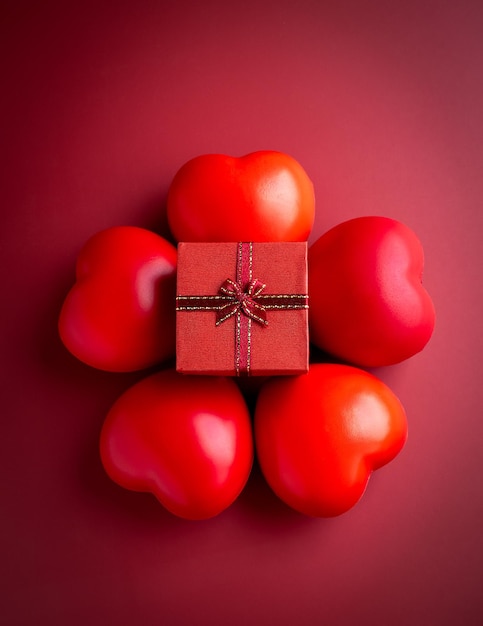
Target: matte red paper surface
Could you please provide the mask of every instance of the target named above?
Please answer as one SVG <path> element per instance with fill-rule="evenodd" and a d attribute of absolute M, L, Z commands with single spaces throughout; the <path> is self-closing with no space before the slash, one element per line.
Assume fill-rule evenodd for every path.
<path fill-rule="evenodd" d="M 2 189 L 0 249 L 1 402 L 0 623 L 10 626 L 259 626 L 480 626 L 483 622 L 483 430 L 482 339 L 483 299 L 481 285 L 483 214 L 483 8 L 481 0 L 407 0 L 403 2 L 343 0 L 133 1 L 3 0 L 0 13 Z M 99 461 L 98 438 L 105 415 L 120 394 L 147 374 L 105 374 L 78 363 L 60 344 L 56 326 L 61 303 L 74 280 L 76 256 L 88 237 L 105 227 L 126 223 L 166 233 L 165 200 L 170 180 L 185 161 L 199 154 L 216 151 L 236 156 L 260 149 L 284 150 L 300 161 L 314 183 L 318 217 L 309 243 L 340 221 L 369 213 L 401 219 L 417 233 L 425 249 L 424 284 L 434 299 L 437 315 L 435 334 L 424 351 L 403 364 L 375 372 L 399 396 L 407 411 L 410 438 L 400 456 L 372 476 L 362 501 L 343 517 L 327 520 L 305 518 L 288 509 L 271 493 L 256 467 L 240 498 L 218 518 L 198 523 L 183 522 L 166 513 L 151 495 L 124 491 L 107 478 Z"/>
<path fill-rule="evenodd" d="M 183 299 L 177 302 L 188 310 L 178 310 L 176 324 L 177 333 L 176 364 L 178 371 L 191 374 L 240 375 L 284 375 L 305 373 L 308 368 L 308 308 L 266 310 L 266 325 L 235 314 L 216 326 L 216 312 L 212 310 L 196 310 L 200 303 L 193 302 L 194 310 L 190 310 L 191 301 Z M 240 245 L 236 243 L 179 243 L 178 251 L 177 295 L 184 297 L 210 297 L 218 294 L 220 287 L 226 279 L 236 281 Z M 307 294 L 307 245 L 303 243 L 254 243 L 246 246 L 250 251 L 243 254 L 250 257 L 250 275 L 266 285 L 259 300 L 263 307 L 264 299 L 273 294 L 290 296 Z M 237 356 L 240 352 L 248 354 L 248 365 L 241 371 L 237 364 Z M 248 331 L 239 337 L 241 325 L 248 325 Z"/>

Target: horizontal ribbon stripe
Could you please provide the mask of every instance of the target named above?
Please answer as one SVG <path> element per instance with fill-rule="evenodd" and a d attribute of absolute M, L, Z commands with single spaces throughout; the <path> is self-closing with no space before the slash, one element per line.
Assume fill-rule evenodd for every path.
<path fill-rule="evenodd" d="M 177 305 L 176 310 L 181 311 L 218 311 L 224 308 L 235 300 L 230 296 L 218 295 L 212 296 L 176 296 Z M 266 294 L 255 297 L 253 301 L 262 308 L 266 310 L 274 310 L 279 309 L 283 310 L 292 309 L 303 309 L 308 308 L 308 296 L 303 294 Z"/>
<path fill-rule="evenodd" d="M 178 304 L 177 303 L 176 311 L 195 311 L 199 310 L 212 311 L 216 311 L 221 309 L 231 302 L 232 302 L 232 298 L 228 296 L 177 296 L 176 300 Z"/>

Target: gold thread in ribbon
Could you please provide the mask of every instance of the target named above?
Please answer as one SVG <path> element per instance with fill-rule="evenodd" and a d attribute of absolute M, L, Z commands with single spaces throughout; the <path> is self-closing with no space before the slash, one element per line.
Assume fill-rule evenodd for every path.
<path fill-rule="evenodd" d="M 253 299 L 253 306 L 258 309 L 263 310 L 293 310 L 308 309 L 308 296 L 304 294 L 262 294 Z M 177 296 L 176 299 L 177 304 L 176 311 L 220 311 L 233 302 L 233 298 L 228 296 L 213 295 L 211 296 Z M 286 302 L 282 304 L 275 304 L 268 301 L 277 298 Z M 285 301 L 290 299 L 295 300 L 294 304 L 289 304 Z M 264 321 L 260 316 L 259 322 L 268 325 L 268 321 Z M 216 326 L 220 324 L 215 322 Z"/>

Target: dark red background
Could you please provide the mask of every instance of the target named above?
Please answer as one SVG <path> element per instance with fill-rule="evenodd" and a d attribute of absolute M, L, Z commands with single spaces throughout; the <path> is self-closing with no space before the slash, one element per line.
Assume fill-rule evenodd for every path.
<path fill-rule="evenodd" d="M 480 2 L 323 0 L 222 2 L 163 1 L 29 2 L 6 0 L 1 5 L 2 117 L 1 290 L 2 364 L 1 623 L 9 625 L 160 624 L 394 625 L 482 624 L 483 525 L 481 254 L 482 210 L 483 10 Z M 384 214 L 404 221 L 420 235 L 426 254 L 425 284 L 433 296 L 438 315 L 435 335 L 425 351 L 407 362 L 378 372 L 406 404 L 410 431 L 408 444 L 398 458 L 373 476 L 363 500 L 345 516 L 329 520 L 307 519 L 279 503 L 256 471 L 240 499 L 228 510 L 210 522 L 188 523 L 168 515 L 151 496 L 125 492 L 107 479 L 98 458 L 97 441 L 103 418 L 113 401 L 141 375 L 103 374 L 79 363 L 61 347 L 55 323 L 63 297 L 73 280 L 75 257 L 88 236 L 109 225 L 132 224 L 163 231 L 166 190 L 176 170 L 189 158 L 209 151 L 240 155 L 259 149 L 282 150 L 300 161 L 314 182 L 317 198 L 316 236 L 344 219 L 366 214 Z"/>

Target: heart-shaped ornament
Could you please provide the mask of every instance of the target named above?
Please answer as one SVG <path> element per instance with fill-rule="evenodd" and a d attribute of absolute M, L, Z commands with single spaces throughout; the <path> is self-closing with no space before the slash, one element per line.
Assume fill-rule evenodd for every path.
<path fill-rule="evenodd" d="M 372 472 L 391 461 L 401 450 L 407 438 L 407 424 L 404 408 L 393 392 L 381 381 L 371 374 L 354 367 L 334 364 L 314 364 L 306 375 L 268 381 L 261 389 L 256 407 L 255 422 L 256 451 L 262 472 L 274 492 L 289 506 L 309 516 L 328 517 L 344 513 L 356 504 L 363 495 Z"/>
<path fill-rule="evenodd" d="M 96 234 L 88 240 L 78 257 L 76 269 L 76 282 L 65 299 L 59 318 L 59 331 L 62 341 L 71 353 L 87 364 L 103 370 L 119 372 L 138 370 L 166 360 L 174 356 L 175 348 L 175 292 L 177 252 L 174 246 L 153 232 L 141 228 L 124 226 L 109 228 Z"/>
<path fill-rule="evenodd" d="M 164 507 L 174 514 L 187 519 L 207 519 L 220 513 L 236 499 L 247 481 L 253 461 L 253 447 L 250 415 L 244 399 L 235 382 L 228 378 L 187 376 L 179 374 L 172 370 L 165 370 L 141 381 L 125 392 L 112 407 L 103 425 L 100 442 L 101 459 L 108 475 L 117 483 L 127 489 L 154 494 Z"/>
<path fill-rule="evenodd" d="M 209 154 L 196 157 L 184 164 L 176 174 L 169 189 L 167 205 L 169 225 L 176 240 L 189 242 L 282 241 L 306 241 L 313 226 L 315 210 L 314 188 L 306 172 L 296 160 L 284 153 L 273 151 L 258 151 L 239 158 L 218 154 Z"/>
<path fill-rule="evenodd" d="M 432 336 L 435 320 L 435 312 L 432 300 L 422 284 L 424 258 L 421 243 L 412 230 L 400 222 L 386 217 L 369 216 L 352 219 L 336 226 L 323 235 L 309 248 L 308 263 L 310 308 L 309 312 L 310 340 L 324 351 L 352 364 L 367 367 L 385 366 L 401 362 L 422 350 Z"/>

